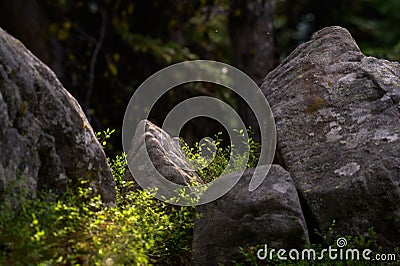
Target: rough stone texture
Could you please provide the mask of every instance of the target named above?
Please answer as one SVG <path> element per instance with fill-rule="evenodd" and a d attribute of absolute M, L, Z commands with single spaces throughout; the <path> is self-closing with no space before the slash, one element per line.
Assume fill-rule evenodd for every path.
<path fill-rule="evenodd" d="M 22 190 L 29 197 L 33 197 L 38 189 L 46 187 L 57 193 L 62 193 L 67 187 L 69 178 L 73 183 L 83 180 L 88 180 L 97 193 L 101 194 L 104 201 L 112 205 L 115 201 L 115 183 L 101 146 L 98 142 L 81 108 L 73 97 L 62 86 L 52 71 L 27 50 L 20 42 L 0 29 L 0 196 L 5 196 L 6 200 L 15 202 L 14 197 L 18 199 L 17 191 Z"/>
<path fill-rule="evenodd" d="M 207 204 L 198 206 L 196 210 L 201 216 L 195 221 L 193 243 L 193 259 L 195 265 L 217 265 L 221 263 L 228 264 L 235 259 L 243 259 L 239 252 L 240 247 L 245 248 L 252 246 L 267 244 L 271 248 L 301 248 L 308 244 L 308 233 L 296 189 L 288 172 L 278 165 L 272 165 L 270 171 L 262 184 L 254 192 L 249 192 L 248 187 L 254 169 L 247 169 L 233 189 L 219 199 Z"/>
<path fill-rule="evenodd" d="M 325 232 L 336 219 L 336 233 L 340 235 L 350 234 L 358 236 L 372 226 L 388 244 L 400 245 L 400 64 L 363 55 L 347 30 L 339 27 L 327 27 L 315 33 L 310 41 L 301 45 L 273 71 L 266 77 L 262 89 L 272 108 L 276 121 L 278 140 L 278 151 L 282 158 L 282 162 L 290 173 L 301 195 L 305 200 L 304 208 L 309 212 L 306 218 L 309 225 Z"/>
<path fill-rule="evenodd" d="M 127 159 L 130 166 L 135 168 L 136 173 L 142 177 L 150 178 L 154 176 L 153 169 L 147 164 L 152 162 L 154 166 L 161 175 L 168 180 L 174 183 L 182 185 L 187 185 L 194 181 L 202 183 L 196 172 L 191 167 L 188 163 L 179 145 L 179 140 L 171 137 L 162 129 L 147 120 L 143 120 L 139 123 L 137 128 L 145 127 L 144 135 L 141 135 L 137 129 L 133 138 L 132 138 L 130 150 L 127 153 Z M 127 181 L 135 181 L 130 171 L 126 171 L 124 178 Z M 147 152 L 151 162 L 145 159 L 145 155 Z M 134 189 L 138 188 L 137 183 L 134 183 Z M 144 143 L 143 138 L 145 139 L 146 146 L 142 144 Z"/>

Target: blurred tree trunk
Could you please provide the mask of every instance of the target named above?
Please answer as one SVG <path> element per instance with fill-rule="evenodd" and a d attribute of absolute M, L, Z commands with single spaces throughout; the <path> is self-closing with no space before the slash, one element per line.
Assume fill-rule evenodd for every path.
<path fill-rule="evenodd" d="M 233 59 L 233 65 L 246 73 L 260 86 L 262 81 L 270 70 L 277 64 L 275 53 L 274 44 L 273 7 L 272 0 L 230 0 L 229 28 L 229 32 L 232 45 Z M 245 102 L 238 100 L 238 107 L 241 117 L 253 128 L 255 140 L 259 140 L 259 131 L 255 117 Z"/>

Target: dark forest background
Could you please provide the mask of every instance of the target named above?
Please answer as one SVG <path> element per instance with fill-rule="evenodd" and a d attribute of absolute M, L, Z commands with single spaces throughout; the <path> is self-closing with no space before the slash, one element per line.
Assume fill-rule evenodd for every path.
<path fill-rule="evenodd" d="M 312 33 L 326 26 L 336 25 L 347 27 L 365 54 L 400 62 L 400 1 L 396 0 L 274 0 L 181 0 L 110 0 L 98 1 L 36 0 L 0 0 L 0 27 L 19 39 L 55 72 L 65 87 L 79 101 L 96 132 L 107 128 L 116 129 L 116 135 L 108 144 L 108 152 L 110 156 L 121 151 L 120 131 L 126 106 L 136 88 L 148 77 L 165 66 L 186 60 L 201 59 L 217 60 L 238 67 L 260 84 L 268 72 L 272 69 L 298 45 L 308 40 Z M 210 95 L 221 99 L 235 107 L 248 124 L 254 124 L 252 115 L 244 103 L 227 89 L 203 83 L 175 88 L 162 97 L 151 113 L 151 120 L 160 125 L 168 111 L 183 99 L 199 95 Z M 223 130 L 216 122 L 201 118 L 196 118 L 186 125 L 182 133 L 189 143 Z"/>

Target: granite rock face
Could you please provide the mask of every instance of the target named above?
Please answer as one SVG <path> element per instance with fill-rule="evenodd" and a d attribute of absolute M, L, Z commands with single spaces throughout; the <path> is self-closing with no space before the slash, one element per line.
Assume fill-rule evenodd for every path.
<path fill-rule="evenodd" d="M 217 265 L 221 263 L 229 265 L 233 259 L 242 260 L 239 247 L 245 248 L 265 244 L 272 248 L 302 248 L 309 243 L 308 232 L 296 189 L 288 172 L 278 165 L 272 165 L 268 174 L 261 185 L 255 191 L 249 192 L 248 185 L 255 169 L 247 169 L 235 187 L 222 197 L 208 204 L 197 206 L 196 211 L 200 218 L 195 221 L 192 252 L 195 265 Z M 239 173 L 232 173 L 229 175 L 236 175 Z"/>
<path fill-rule="evenodd" d="M 18 205 L 18 191 L 22 192 L 28 197 L 34 197 L 37 191 L 43 188 L 50 189 L 58 194 L 64 192 L 70 183 L 76 183 L 82 180 L 87 180 L 96 193 L 100 193 L 104 202 L 111 205 L 115 204 L 115 183 L 102 148 L 77 101 L 65 90 L 52 71 L 40 61 L 17 40 L 0 29 L 0 194 L 6 200 Z"/>
<path fill-rule="evenodd" d="M 262 89 L 270 104 L 276 120 L 278 143 L 277 149 L 281 158 L 281 162 L 289 172 L 304 202 L 304 208 L 308 212 L 306 219 L 309 225 L 316 228 L 322 232 L 327 231 L 333 220 L 336 220 L 335 233 L 339 235 L 362 235 L 372 226 L 386 245 L 400 245 L 400 64 L 363 55 L 349 32 L 345 29 L 338 27 L 327 27 L 315 33 L 310 41 L 299 46 L 274 70 L 264 80 Z"/>

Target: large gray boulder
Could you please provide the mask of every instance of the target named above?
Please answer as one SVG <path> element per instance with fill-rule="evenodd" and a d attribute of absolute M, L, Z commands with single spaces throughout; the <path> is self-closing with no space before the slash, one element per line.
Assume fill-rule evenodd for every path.
<path fill-rule="evenodd" d="M 334 219 L 336 223 L 334 233 L 342 236 L 350 234 L 357 236 L 366 232 L 372 226 L 385 244 L 400 245 L 400 64 L 363 55 L 348 31 L 340 27 L 327 27 L 315 33 L 310 41 L 301 45 L 273 71 L 265 79 L 262 89 L 272 108 L 275 117 L 278 137 L 278 151 L 282 158 L 281 162 L 290 173 L 300 194 L 305 200 L 304 209 L 310 213 L 306 217 L 308 224 L 322 232 L 327 231 Z"/>
<path fill-rule="evenodd" d="M 244 249 L 254 246 L 267 244 L 271 248 L 279 249 L 302 248 L 309 243 L 308 231 L 303 215 L 297 192 L 289 173 L 278 165 L 272 165 L 271 169 L 261 185 L 255 191 L 249 192 L 248 186 L 255 169 L 247 169 L 234 188 L 220 198 L 208 204 L 197 206 L 196 211 L 199 218 L 195 221 L 192 251 L 194 265 L 219 265 L 217 263 L 230 264 L 232 260 L 244 259 L 240 253 L 240 247 Z M 239 174 L 234 172 L 231 177 Z"/>
<path fill-rule="evenodd" d="M 100 193 L 104 202 L 112 205 L 115 201 L 115 183 L 101 146 L 97 140 L 81 108 L 73 97 L 65 90 L 52 71 L 40 61 L 17 40 L 0 29 L 0 196 L 12 203 L 17 205 L 22 195 L 14 193 L 22 192 L 28 197 L 34 197 L 37 191 L 43 188 L 49 189 L 58 194 L 64 192 L 69 184 L 75 184 L 82 180 L 87 180 L 96 193 Z"/>

